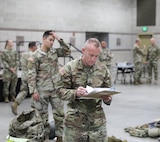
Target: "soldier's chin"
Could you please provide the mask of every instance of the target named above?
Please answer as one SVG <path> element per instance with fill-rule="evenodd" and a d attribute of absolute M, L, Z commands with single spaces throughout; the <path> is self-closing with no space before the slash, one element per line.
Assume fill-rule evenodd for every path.
<path fill-rule="evenodd" d="M 96 63 L 90 63 L 89 66 L 92 66 Z"/>

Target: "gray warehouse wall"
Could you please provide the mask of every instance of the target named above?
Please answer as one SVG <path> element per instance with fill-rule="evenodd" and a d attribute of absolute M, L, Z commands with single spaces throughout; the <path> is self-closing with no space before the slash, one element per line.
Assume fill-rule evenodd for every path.
<path fill-rule="evenodd" d="M 86 32 L 103 32 L 108 33 L 109 47 L 112 51 L 114 55 L 113 65 L 119 61 L 126 61 L 132 62 L 132 50 L 135 38 L 136 38 L 137 34 L 141 32 L 141 27 L 136 26 L 136 0 L 72 0 L 10 0 L 6 0 L 4 1 L 0 0 L 0 41 L 4 41 L 7 39 L 12 39 L 17 42 L 17 36 L 23 37 L 25 41 L 41 41 L 41 36 L 45 30 L 54 29 L 68 44 L 73 36 L 73 32 L 76 34 L 74 35 L 75 41 L 75 46 L 80 49 L 81 49 L 86 39 Z M 160 27 L 158 24 L 160 20 L 159 12 L 160 2 L 157 0 L 157 16 L 156 26 L 149 27 L 149 32 L 153 32 L 155 37 L 158 42 L 160 35 L 159 33 Z M 27 42 L 18 48 L 22 51 L 27 50 Z M 72 49 L 74 58 L 81 55 Z M 4 46 L 4 42 L 0 42 L 0 50 L 3 50 Z M 57 42 L 54 47 L 58 46 Z"/>
<path fill-rule="evenodd" d="M 116 0 L 113 1 L 107 0 L 52 0 L 7 0 L 3 1 L 1 0 L 0 3 L 0 15 L 1 13 L 0 28 L 3 29 L 7 29 L 36 30 L 53 29 L 57 31 L 77 31 L 81 32 L 90 31 L 94 31 L 105 32 L 103 31 L 112 32 L 122 32 L 131 33 L 132 31 L 131 27 L 132 19 L 133 11 L 132 13 L 133 5 L 133 0 L 120 0 L 122 1 Z"/>
<path fill-rule="evenodd" d="M 123 39 L 123 35 L 120 35 L 122 33 L 132 34 L 132 29 L 131 27 L 133 11 L 133 0 L 120 0 L 122 1 L 116 0 L 112 1 L 108 0 L 76 0 L 78 1 L 72 0 L 40 0 L 7 0 L 3 1 L 0 1 L 0 12 L 1 16 L 0 25 L 0 33 L 1 41 L 5 41 L 6 39 L 10 38 L 16 41 L 16 36 L 24 36 L 24 40 L 28 41 L 32 40 L 41 41 L 41 35 L 44 30 L 52 29 L 58 32 L 68 43 L 71 36 L 72 36 L 72 32 L 75 32 L 76 42 L 76 47 L 81 48 L 85 41 L 85 33 L 90 31 L 93 32 L 105 32 L 109 33 L 114 33 L 115 37 L 114 37 L 112 41 L 112 34 L 110 37 L 109 42 L 111 45 L 114 44 L 114 38 L 116 38 L 116 34 L 118 33 L 118 37 L 121 36 Z M 122 48 L 128 48 L 128 45 L 122 44 Z M 1 50 L 3 47 L 3 43 L 1 43 L 0 46 Z M 109 46 L 112 48 L 120 48 L 115 46 Z M 131 38 L 130 36 L 127 38 Z"/>

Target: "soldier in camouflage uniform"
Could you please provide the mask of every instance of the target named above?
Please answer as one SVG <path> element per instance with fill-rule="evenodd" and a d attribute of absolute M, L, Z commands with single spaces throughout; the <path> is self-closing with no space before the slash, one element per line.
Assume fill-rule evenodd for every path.
<path fill-rule="evenodd" d="M 110 73 L 107 67 L 103 63 L 98 60 L 101 50 L 101 45 L 98 40 L 94 38 L 89 38 L 82 49 L 83 56 L 80 59 L 76 59 L 70 62 L 63 67 L 59 71 L 59 77 L 57 78 L 56 89 L 60 98 L 67 101 L 68 110 L 67 110 L 64 121 L 64 134 L 63 141 L 66 142 L 106 142 L 107 137 L 106 122 L 106 118 L 102 106 L 102 102 L 107 103 L 105 104 L 110 104 L 112 97 L 107 96 L 97 99 L 80 99 L 80 97 L 86 95 L 86 86 L 88 85 L 94 87 L 111 87 L 111 78 Z"/>
<path fill-rule="evenodd" d="M 55 79 L 58 72 L 59 67 L 58 66 L 58 57 L 62 57 L 70 55 L 71 51 L 67 44 L 61 39 L 59 38 L 55 32 L 50 31 L 46 31 L 43 35 L 43 42 L 41 47 L 34 52 L 32 56 L 29 60 L 28 67 L 28 81 L 30 94 L 32 94 L 33 103 L 34 103 L 33 107 L 35 107 L 40 113 L 48 130 L 48 135 L 45 136 L 49 138 L 49 133 L 48 112 L 48 107 L 49 103 L 51 104 L 55 123 L 55 135 L 58 137 L 57 142 L 62 142 L 63 124 L 64 115 L 63 102 L 58 98 L 56 93 L 55 90 Z M 52 49 L 53 44 L 55 39 L 56 40 L 57 40 L 62 48 L 58 48 Z"/>
<path fill-rule="evenodd" d="M 105 64 L 110 70 L 111 68 L 111 59 L 113 58 L 111 53 L 110 49 L 105 46 L 107 45 L 106 41 L 101 41 L 101 45 L 102 49 L 101 53 L 99 57 L 99 60 Z"/>
<path fill-rule="evenodd" d="M 2 62 L 3 66 L 3 90 L 4 102 L 8 103 L 9 101 L 9 94 L 11 98 L 11 101 L 14 101 L 15 100 L 16 92 L 17 80 L 18 82 L 17 71 L 19 65 L 18 54 L 18 53 L 12 49 L 13 47 L 13 42 L 12 40 L 8 40 L 6 41 L 5 50 L 2 52 L 1 57 Z"/>
<path fill-rule="evenodd" d="M 134 84 L 137 85 L 143 83 L 141 82 L 142 68 L 142 62 L 143 52 L 142 48 L 140 48 L 141 41 L 138 37 L 135 42 L 133 53 L 134 61 L 135 68 L 134 77 Z"/>
<path fill-rule="evenodd" d="M 154 83 L 157 84 L 158 78 L 158 66 L 159 52 L 158 46 L 155 44 L 155 39 L 153 38 L 150 39 L 151 45 L 148 49 L 147 59 L 148 63 L 148 83 L 151 83 L 152 81 L 152 70 L 154 73 Z"/>
<path fill-rule="evenodd" d="M 22 53 L 21 69 L 22 69 L 21 79 L 22 85 L 21 83 L 21 88 L 20 92 L 17 96 L 15 100 L 12 104 L 11 107 L 12 111 L 16 116 L 17 114 L 17 110 L 18 104 L 19 106 L 24 99 L 25 99 L 28 94 L 29 89 L 28 88 L 28 83 L 27 79 L 28 71 L 27 64 L 28 66 L 28 60 L 29 58 L 37 48 L 36 42 L 30 42 L 28 46 L 29 51 L 27 52 Z"/>

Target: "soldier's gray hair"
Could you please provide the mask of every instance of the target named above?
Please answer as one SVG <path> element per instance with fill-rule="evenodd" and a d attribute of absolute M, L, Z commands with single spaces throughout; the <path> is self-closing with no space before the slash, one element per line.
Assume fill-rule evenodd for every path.
<path fill-rule="evenodd" d="M 141 42 L 140 41 L 141 39 L 140 38 L 136 38 L 135 43 Z"/>
<path fill-rule="evenodd" d="M 87 46 L 91 43 L 94 43 L 94 46 L 97 48 L 101 48 L 101 44 L 99 40 L 95 38 L 89 38 L 86 42 L 84 46 L 84 48 L 89 47 Z"/>

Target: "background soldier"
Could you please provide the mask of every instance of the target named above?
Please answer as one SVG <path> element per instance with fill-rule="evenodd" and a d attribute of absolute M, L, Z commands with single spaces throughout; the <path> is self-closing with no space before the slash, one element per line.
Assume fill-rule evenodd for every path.
<path fill-rule="evenodd" d="M 133 55 L 134 59 L 135 70 L 134 75 L 134 84 L 137 85 L 143 83 L 141 82 L 142 68 L 142 64 L 143 50 L 141 47 L 140 49 L 141 41 L 139 38 L 137 38 L 134 45 Z"/>
<path fill-rule="evenodd" d="M 9 101 L 9 94 L 11 97 L 11 101 L 14 101 L 15 100 L 16 92 L 16 88 L 18 79 L 17 74 L 17 69 L 19 65 L 18 54 L 17 52 L 12 49 L 13 47 L 13 41 L 11 40 L 7 40 L 6 42 L 5 49 L 2 53 L 1 55 L 1 59 L 3 66 L 3 90 L 4 102 L 8 103 Z"/>
<path fill-rule="evenodd" d="M 104 112 L 102 106 L 102 101 L 107 104 L 111 102 L 111 97 L 106 96 L 102 98 L 98 99 L 80 99 L 80 97 L 86 95 L 86 86 L 88 85 L 94 87 L 111 87 L 111 78 L 110 73 L 107 67 L 102 63 L 98 61 L 99 56 L 101 51 L 101 44 L 96 38 L 91 38 L 86 41 L 86 43 L 82 49 L 83 56 L 79 59 L 76 59 L 70 62 L 59 70 L 59 76 L 56 85 L 57 93 L 61 99 L 68 101 L 68 109 L 64 121 L 64 135 L 63 142 L 101 142 L 106 141 L 107 136 L 106 127 L 106 120 Z"/>
<path fill-rule="evenodd" d="M 32 58 L 29 59 L 28 69 L 29 73 L 28 76 L 29 80 L 28 81 L 30 94 L 32 94 L 32 98 L 34 102 L 34 106 L 40 113 L 44 121 L 46 130 L 46 139 L 49 139 L 49 129 L 50 129 L 48 121 L 48 107 L 49 103 L 51 104 L 55 123 L 55 135 L 58 137 L 57 142 L 62 142 L 63 125 L 64 113 L 63 106 L 63 102 L 58 98 L 56 93 L 55 90 L 55 78 L 58 72 L 59 67 L 58 66 L 58 57 L 67 56 L 69 55 L 71 51 L 69 47 L 66 45 L 64 41 L 57 36 L 55 32 L 50 31 L 46 31 L 43 35 L 43 41 L 42 46 L 33 53 Z M 61 48 L 52 49 L 53 44 L 55 39 L 60 43 Z"/>
<path fill-rule="evenodd" d="M 99 60 L 105 64 L 110 70 L 111 68 L 111 61 L 113 57 L 111 52 L 109 48 L 107 48 L 107 44 L 106 41 L 101 41 L 101 45 L 102 49 L 101 53 L 99 57 Z"/>
<path fill-rule="evenodd" d="M 157 84 L 158 78 L 158 66 L 159 52 L 158 46 L 155 44 L 155 39 L 153 38 L 150 39 L 151 45 L 148 49 L 147 59 L 148 63 L 148 83 L 151 83 L 152 81 L 152 71 L 154 71 L 154 84 Z"/>
<path fill-rule="evenodd" d="M 29 92 L 28 85 L 27 77 L 28 73 L 28 67 L 27 69 L 28 61 L 29 58 L 37 48 L 36 42 L 30 42 L 28 45 L 28 50 L 30 51 L 23 53 L 22 54 L 21 68 L 22 70 L 21 79 L 22 85 L 21 83 L 21 88 L 20 92 L 17 96 L 15 100 L 11 106 L 12 110 L 12 111 L 16 116 L 17 114 L 17 110 L 18 104 L 19 106 L 24 99 L 25 99 Z"/>

